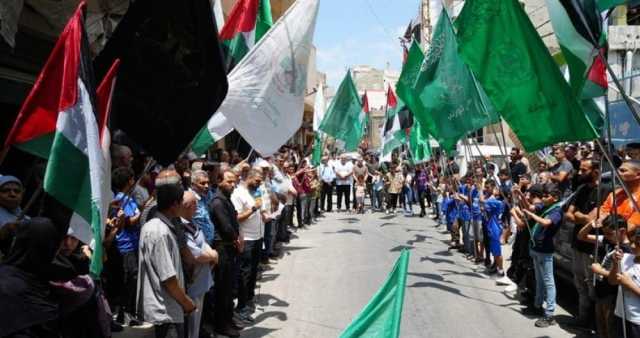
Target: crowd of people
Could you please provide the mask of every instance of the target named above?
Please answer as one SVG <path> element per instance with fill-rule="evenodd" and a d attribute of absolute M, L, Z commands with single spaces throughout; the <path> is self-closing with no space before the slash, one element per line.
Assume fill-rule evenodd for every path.
<path fill-rule="evenodd" d="M 152 164 L 150 158 L 132 151 L 132 147 L 113 143 L 111 184 L 113 193 L 105 234 L 100 248 L 104 253 L 104 268 L 99 279 L 90 277 L 91 259 L 99 244 L 81 242 L 68 223 L 55 218 L 30 217 L 22 213 L 26 188 L 17 176 L 0 175 L 0 269 L 4 272 L 0 287 L 0 310 L 11 325 L 0 325 L 0 337 L 108 337 L 128 326 L 153 325 L 156 337 L 208 337 L 218 334 L 231 337 L 239 336 L 241 330 L 255 323 L 257 283 L 268 266 L 280 257 L 293 232 L 312 224 L 320 217 L 318 202 L 322 191 L 318 173 L 299 152 L 287 147 L 273 157 L 242 159 L 237 152 L 218 151 L 213 158 L 186 156 L 167 168 Z"/>
<path fill-rule="evenodd" d="M 380 162 L 374 154 L 325 154 L 316 167 L 299 149 L 286 146 L 272 156 L 243 158 L 236 152 L 218 151 L 208 157 L 185 156 L 169 167 L 153 166 L 149 158 L 122 144 L 112 144 L 112 198 L 103 243 L 82 243 L 67 224 L 54 217 L 27 216 L 23 213 L 25 186 L 16 176 L 0 175 L 0 314 L 9 321 L 1 326 L 0 337 L 108 337 L 127 326 L 153 325 L 156 337 L 209 337 L 215 334 L 236 337 L 255 322 L 256 290 L 262 274 L 281 254 L 293 233 L 314 224 L 323 214 L 333 212 L 402 214 L 407 217 L 431 217 L 450 234 L 450 250 L 458 250 L 474 264 L 485 264 L 486 270 L 506 292 L 517 293 L 528 306 L 523 313 L 540 317 L 534 325 L 541 327 L 553 326 L 556 300 L 554 256 L 559 228 L 573 225 L 571 269 L 580 304 L 575 325 L 594 328 L 600 337 L 620 337 L 623 329 L 629 337 L 640 337 L 640 252 L 640 215 L 633 204 L 640 199 L 640 147 L 634 143 L 613 157 L 614 170 L 634 198 L 630 198 L 620 186 L 611 194 L 613 170 L 600 152 L 587 143 L 579 145 L 560 145 L 553 147 L 553 158 L 544 158 L 534 165 L 516 147 L 502 166 L 488 158 L 477 159 L 466 165 L 464 176 L 455 160 L 437 158 L 415 165 L 396 152 L 390 162 Z M 97 249 L 103 251 L 104 269 L 98 279 L 89 277 L 91 259 Z M 504 257 L 505 246 L 511 246 L 511 257 Z"/>
<path fill-rule="evenodd" d="M 371 212 L 397 213 L 398 209 L 407 217 L 414 216 L 414 208 L 418 217 L 432 216 L 438 226 L 445 226 L 450 236 L 450 250 L 458 250 L 474 264 L 484 264 L 487 274 L 494 276 L 497 285 L 505 286 L 505 293 L 518 296 L 525 305 L 523 314 L 538 317 L 535 327 L 546 327 L 557 324 L 554 318 L 556 303 L 556 245 L 571 244 L 569 272 L 578 295 L 578 311 L 573 326 L 597 332 L 597 336 L 606 338 L 621 337 L 640 337 L 640 313 L 636 306 L 640 300 L 640 258 L 635 259 L 635 252 L 640 249 L 640 213 L 634 203 L 640 201 L 640 144 L 632 143 L 608 157 L 590 143 L 577 144 L 559 144 L 551 148 L 550 156 L 534 156 L 536 163 L 532 164 L 519 148 L 512 148 L 507 160 L 500 165 L 487 156 L 467 163 L 464 176 L 453 157 L 446 160 L 435 159 L 415 166 L 401 156 L 394 156 L 390 162 L 379 163 L 375 156 L 369 155 L 351 160 L 347 157 L 323 158 L 317 170 L 323 185 L 319 204 L 321 212 L 334 210 L 331 197 L 334 188 L 337 195 L 337 212 L 350 211 L 350 200 L 354 203 L 353 213 L 364 213 L 363 196 L 369 196 Z M 562 226 L 571 229 L 569 238 L 556 237 Z M 618 176 L 615 193 L 611 193 L 614 176 Z"/>

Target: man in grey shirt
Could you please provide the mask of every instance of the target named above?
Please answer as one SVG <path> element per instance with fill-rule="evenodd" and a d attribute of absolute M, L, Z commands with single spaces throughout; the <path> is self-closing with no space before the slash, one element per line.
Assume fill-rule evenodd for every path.
<path fill-rule="evenodd" d="M 196 310 L 194 302 L 186 295 L 182 264 L 175 228 L 171 220 L 178 217 L 182 208 L 183 190 L 178 174 L 174 171 L 167 170 L 160 173 L 156 181 L 157 205 L 158 211 L 155 218 L 148 221 L 141 229 L 139 248 L 139 267 L 137 301 L 137 310 L 144 320 L 155 325 L 155 338 L 184 338 L 184 316 Z"/>
<path fill-rule="evenodd" d="M 562 193 L 562 198 L 569 196 L 571 193 L 571 177 L 574 171 L 573 165 L 566 159 L 565 151 L 563 147 L 556 147 L 553 154 L 557 161 L 557 164 L 551 169 L 552 175 L 550 175 L 550 179 L 557 184 Z"/>

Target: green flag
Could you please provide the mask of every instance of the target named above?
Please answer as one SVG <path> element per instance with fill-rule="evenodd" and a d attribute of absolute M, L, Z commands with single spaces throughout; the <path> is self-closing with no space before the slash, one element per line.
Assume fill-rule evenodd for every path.
<path fill-rule="evenodd" d="M 398 97 L 408 106 L 411 111 L 415 114 L 422 110 L 422 106 L 417 103 L 414 87 L 424 60 L 424 54 L 415 40 L 414 40 L 410 48 L 405 62 L 403 65 L 401 73 L 396 86 L 396 92 Z"/>
<path fill-rule="evenodd" d="M 424 129 L 420 126 L 419 122 L 414 119 L 414 122 L 411 131 L 409 139 L 409 149 L 411 153 L 413 165 L 414 164 L 422 163 L 428 161 L 431 157 L 431 150 L 429 140 L 429 136 Z"/>
<path fill-rule="evenodd" d="M 525 149 L 529 152 L 563 141 L 574 141 L 591 140 L 597 137 L 593 127 L 586 117 L 583 111 L 540 37 L 517 0 L 468 0 L 457 20 L 460 54 L 474 73 L 494 105 L 515 132 Z"/>
<path fill-rule="evenodd" d="M 626 4 L 633 5 L 637 5 L 640 1 L 636 0 L 597 0 L 597 4 L 598 10 L 603 11 L 605 11 L 611 8 L 621 5 Z"/>
<path fill-rule="evenodd" d="M 313 149 L 311 162 L 313 166 L 318 166 L 321 162 L 323 146 L 323 141 L 322 136 L 320 132 L 316 132 L 314 141 L 314 145 Z"/>
<path fill-rule="evenodd" d="M 320 125 L 320 130 L 329 135 L 344 142 L 346 151 L 352 151 L 356 150 L 362 137 L 363 130 L 360 118 L 362 107 L 355 85 L 352 79 L 350 71 L 348 71 L 341 83 L 336 94 L 331 103 Z"/>
<path fill-rule="evenodd" d="M 417 95 L 417 108 L 413 108 L 416 119 L 426 131 L 436 139 L 446 152 L 454 151 L 457 141 L 469 133 L 489 124 L 499 122 L 499 117 L 475 80 L 470 70 L 458 54 L 456 37 L 448 14 L 443 9 L 435 28 L 432 43 L 415 82 L 414 89 Z"/>
<path fill-rule="evenodd" d="M 364 308 L 341 334 L 339 338 L 353 338 L 358 337 L 377 338 L 390 338 L 399 336 L 406 281 L 410 254 L 408 250 L 404 249 L 396 262 L 392 271 L 383 285 Z"/>

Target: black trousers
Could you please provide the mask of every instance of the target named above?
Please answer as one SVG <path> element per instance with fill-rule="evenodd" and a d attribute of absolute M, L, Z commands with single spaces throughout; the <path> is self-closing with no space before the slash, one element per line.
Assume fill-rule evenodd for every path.
<path fill-rule="evenodd" d="M 184 323 L 168 323 L 164 324 L 153 325 L 153 328 L 156 338 L 184 338 L 185 336 L 184 327 Z"/>
<path fill-rule="evenodd" d="M 245 245 L 242 254 L 240 254 L 240 275 L 239 273 L 240 281 L 238 291 L 238 299 L 237 308 L 239 311 L 243 311 L 248 303 L 253 301 L 255 294 L 255 290 L 257 279 L 258 267 L 260 254 L 260 250 L 262 246 L 262 240 L 255 240 L 253 241 L 245 241 Z"/>
<path fill-rule="evenodd" d="M 332 204 L 333 185 L 330 183 L 322 182 L 321 194 L 320 201 L 320 208 L 321 210 L 331 212 L 333 203 Z M 325 199 L 326 201 L 326 210 L 325 207 Z"/>
<path fill-rule="evenodd" d="M 124 311 L 135 316 L 136 312 L 136 296 L 138 272 L 138 250 L 122 254 L 123 270 L 124 274 L 123 275 L 124 288 L 121 295 L 122 296 L 121 303 Z"/>
<path fill-rule="evenodd" d="M 387 208 L 390 209 L 396 209 L 397 205 L 398 198 L 399 194 L 395 193 L 388 193 L 387 198 L 388 196 L 387 204 Z"/>
<path fill-rule="evenodd" d="M 277 227 L 276 239 L 280 242 L 286 242 L 289 240 L 288 227 L 292 225 L 293 205 L 285 205 L 281 213 Z"/>
<path fill-rule="evenodd" d="M 423 191 L 418 190 L 416 198 L 417 197 L 421 211 L 421 214 L 425 214 L 425 200 L 429 195 L 426 190 L 421 190 Z"/>
<path fill-rule="evenodd" d="M 164 324 L 154 325 L 155 338 L 184 338 L 185 336 L 184 323 L 166 323 Z"/>
<path fill-rule="evenodd" d="M 302 200 L 299 196 L 297 197 L 296 198 L 295 204 L 295 208 L 297 223 L 298 227 L 302 227 L 304 225 L 304 221 L 303 216 L 304 216 L 303 212 L 304 212 L 302 205 Z"/>
<path fill-rule="evenodd" d="M 231 326 L 232 322 L 233 310 L 234 305 L 233 300 L 233 287 L 238 256 L 237 250 L 233 244 L 214 241 L 214 247 L 219 256 L 219 262 L 216 266 L 214 276 L 215 280 L 214 291 L 215 304 L 214 321 L 214 326 L 220 329 L 225 329 Z"/>
<path fill-rule="evenodd" d="M 344 197 L 345 204 L 346 210 L 350 210 L 350 196 L 351 186 L 349 185 L 338 185 L 336 186 L 337 198 L 337 208 L 341 210 L 343 197 Z"/>

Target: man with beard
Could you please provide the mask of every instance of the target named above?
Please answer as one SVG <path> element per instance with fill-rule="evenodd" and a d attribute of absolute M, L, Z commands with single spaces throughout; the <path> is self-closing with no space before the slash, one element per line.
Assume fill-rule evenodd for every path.
<path fill-rule="evenodd" d="M 240 227 L 238 222 L 237 213 L 230 199 L 236 185 L 237 177 L 232 171 L 228 170 L 220 173 L 218 180 L 218 191 L 211 204 L 211 217 L 216 227 L 214 242 L 214 249 L 218 252 L 219 262 L 215 269 L 214 275 L 215 279 L 214 288 L 215 306 L 214 321 L 216 333 L 231 337 L 239 337 L 238 327 L 233 325 L 232 319 L 233 313 L 233 296 L 232 291 L 235 266 L 239 255 L 243 250 L 244 243 L 239 234 Z"/>
<path fill-rule="evenodd" d="M 240 273 L 238 289 L 238 300 L 236 310 L 237 320 L 243 321 L 254 322 L 251 316 L 252 310 L 256 308 L 253 302 L 254 296 L 254 291 L 256 284 L 260 251 L 262 244 L 264 229 L 261 212 L 262 202 L 262 197 L 258 189 L 262 182 L 262 176 L 260 172 L 254 169 L 250 171 L 245 180 L 241 181 L 237 188 L 232 192 L 231 199 L 237 213 L 237 219 L 240 226 L 240 235 L 244 243 L 244 249 L 240 256 Z"/>
<path fill-rule="evenodd" d="M 572 237 L 573 258 L 572 267 L 574 279 L 574 284 L 579 296 L 579 302 L 577 324 L 581 326 L 587 326 L 592 309 L 593 300 L 595 295 L 593 287 L 591 267 L 592 260 L 590 256 L 593 252 L 593 245 L 578 239 L 578 234 L 582 228 L 590 222 L 594 217 L 595 211 L 598 206 L 598 182 L 600 174 L 600 162 L 589 159 L 585 159 L 580 162 L 578 174 L 576 181 L 578 183 L 576 195 L 569 207 L 565 215 L 567 221 L 574 224 L 574 229 Z M 606 195 L 601 189 L 601 197 Z"/>

